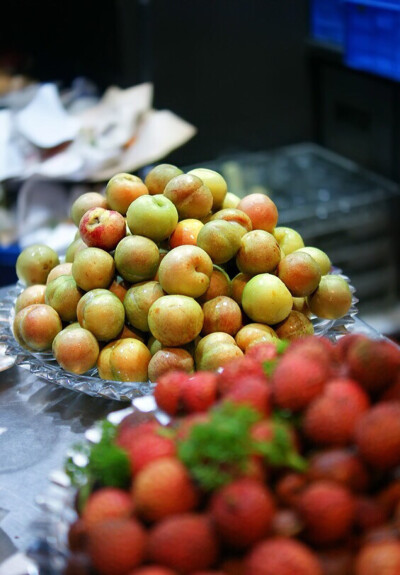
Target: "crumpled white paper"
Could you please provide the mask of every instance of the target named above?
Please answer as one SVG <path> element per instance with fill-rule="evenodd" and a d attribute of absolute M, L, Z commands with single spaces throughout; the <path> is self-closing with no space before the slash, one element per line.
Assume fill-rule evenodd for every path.
<path fill-rule="evenodd" d="M 156 110 L 152 109 L 153 89 L 151 82 L 125 89 L 110 87 L 96 105 L 73 112 L 65 109 L 56 86 L 52 84 L 44 84 L 39 87 L 32 99 L 23 109 L 16 112 L 11 110 L 0 111 L 0 182 L 13 176 L 24 180 L 36 174 L 47 178 L 79 182 L 103 182 L 122 170 L 132 172 L 150 163 L 160 160 L 173 150 L 185 143 L 195 135 L 196 128 L 169 110 Z"/>

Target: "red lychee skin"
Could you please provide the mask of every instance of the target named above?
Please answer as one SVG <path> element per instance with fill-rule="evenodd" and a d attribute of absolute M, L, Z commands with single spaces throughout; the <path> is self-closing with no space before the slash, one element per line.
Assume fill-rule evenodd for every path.
<path fill-rule="evenodd" d="M 327 374 L 326 368 L 315 360 L 302 356 L 298 352 L 284 355 L 274 371 L 272 378 L 272 388 L 273 402 L 277 407 L 290 410 L 296 412 L 301 410 L 308 406 L 313 399 L 320 395 L 325 385 Z"/>
<path fill-rule="evenodd" d="M 383 390 L 394 382 L 400 368 L 400 352 L 399 348 L 390 342 L 385 340 L 371 340 L 359 340 L 353 344 L 347 355 L 347 362 L 350 376 L 357 380 L 367 391 L 374 394 Z"/>
<path fill-rule="evenodd" d="M 204 514 L 188 513 L 173 516 L 160 521 L 151 531 L 149 537 L 148 552 L 150 560 L 183 573 L 187 573 L 195 571 L 208 569 L 214 565 L 218 554 L 217 539 L 210 520 Z"/>
<path fill-rule="evenodd" d="M 297 503 L 297 509 L 305 525 L 305 535 L 308 541 L 317 544 L 325 544 L 338 542 L 346 537 L 349 533 L 354 522 L 355 514 L 355 501 L 350 491 L 344 487 L 336 483 L 328 481 L 316 481 L 307 487 L 301 494 Z"/>
<path fill-rule="evenodd" d="M 246 557 L 245 562 L 244 575 L 322 575 L 321 567 L 314 553 L 304 544 L 294 539 L 279 537 L 274 537 L 265 540 L 254 546 Z"/>
<path fill-rule="evenodd" d="M 247 347 L 247 348 L 244 356 L 252 359 L 261 364 L 264 362 L 270 361 L 276 359 L 278 355 L 276 346 L 274 344 L 265 342 L 260 342 Z"/>
<path fill-rule="evenodd" d="M 335 347 L 330 340 L 324 337 L 312 336 L 305 336 L 292 341 L 289 347 L 286 349 L 285 356 L 293 353 L 297 355 L 298 354 L 303 357 L 317 361 L 320 365 L 326 369 L 326 376 L 327 378 L 332 376 L 334 368 L 335 354 Z"/>
<path fill-rule="evenodd" d="M 222 571 L 228 575 L 244 575 L 244 560 L 242 556 L 241 557 L 235 556 L 230 556 L 232 557 L 222 558 L 221 565 Z"/>
<path fill-rule="evenodd" d="M 289 472 L 277 481 L 275 488 L 275 493 L 280 503 L 285 506 L 295 507 L 302 493 L 308 484 L 308 477 L 304 474 L 293 472 Z"/>
<path fill-rule="evenodd" d="M 270 442 L 274 439 L 276 432 L 283 425 L 280 425 L 272 419 L 264 419 L 252 425 L 251 432 L 251 436 L 254 441 L 259 442 Z M 294 428 L 289 425 L 285 425 L 284 428 L 288 435 L 288 438 L 291 446 L 294 451 L 300 451 L 299 439 Z M 262 460 L 263 460 L 263 456 L 257 456 Z"/>
<path fill-rule="evenodd" d="M 128 575 L 177 575 L 176 571 L 160 565 L 153 564 L 149 565 L 144 565 L 137 568 L 130 572 Z"/>
<path fill-rule="evenodd" d="M 363 532 L 384 525 L 388 518 L 388 515 L 383 505 L 378 500 L 371 497 L 364 496 L 355 498 L 355 525 Z"/>
<path fill-rule="evenodd" d="M 400 479 L 395 479 L 387 485 L 378 493 L 377 498 L 382 505 L 383 505 L 388 516 L 391 516 L 396 508 L 397 504 L 400 503 Z"/>
<path fill-rule="evenodd" d="M 89 531 L 96 524 L 107 519 L 116 518 L 126 518 L 132 515 L 134 508 L 134 503 L 129 493 L 120 489 L 112 487 L 104 487 L 92 493 L 87 501 L 82 514 L 82 518 L 86 527 Z"/>
<path fill-rule="evenodd" d="M 124 575 L 131 570 L 140 564 L 144 558 L 147 539 L 147 535 L 144 529 L 139 522 L 132 518 L 126 519 L 110 519 L 97 523 L 90 531 L 88 543 L 88 552 L 93 565 L 101 575 Z"/>
<path fill-rule="evenodd" d="M 310 404 L 305 413 L 302 426 L 304 434 L 317 445 L 336 446 L 343 446 L 348 444 L 353 440 L 355 425 L 367 410 L 369 406 L 369 400 L 365 391 L 354 381 L 350 379 L 335 379 L 327 383 L 323 393 Z"/>
<path fill-rule="evenodd" d="M 355 430 L 355 442 L 361 456 L 370 466 L 385 470 L 393 468 L 400 464 L 400 402 L 389 402 L 375 405 L 360 418 Z"/>
<path fill-rule="evenodd" d="M 269 532 L 275 509 L 274 501 L 270 492 L 263 484 L 253 479 L 241 478 L 221 488 L 213 494 L 210 504 L 210 513 L 217 531 L 223 542 L 236 548 L 246 548 L 263 538 Z"/>
<path fill-rule="evenodd" d="M 360 340 L 364 340 L 369 339 L 365 335 L 361 334 L 355 334 L 347 334 L 342 337 L 338 339 L 334 347 L 334 355 L 336 360 L 340 363 L 345 363 L 347 360 L 347 355 L 353 344 Z"/>
<path fill-rule="evenodd" d="M 82 518 L 77 518 L 70 526 L 68 532 L 68 545 L 72 552 L 82 551 L 86 548 L 88 535 L 86 526 Z"/>
<path fill-rule="evenodd" d="M 380 398 L 381 403 L 382 402 L 395 401 L 399 401 L 400 403 L 400 373 L 395 382 L 386 389 Z"/>
<path fill-rule="evenodd" d="M 224 396 L 224 400 L 232 402 L 236 404 L 241 404 L 248 405 L 263 416 L 268 416 L 271 412 L 271 391 L 269 385 L 261 381 L 258 377 L 248 376 L 244 376 L 236 382 Z"/>
<path fill-rule="evenodd" d="M 351 549 L 347 549 L 346 547 L 340 547 L 338 548 L 329 549 L 317 552 L 318 559 L 322 567 L 323 575 L 354 575 L 354 557 Z"/>
<path fill-rule="evenodd" d="M 160 424 L 156 420 L 144 421 L 138 424 L 136 416 L 140 416 L 141 415 L 137 412 L 128 416 L 119 424 L 115 441 L 118 446 L 128 451 L 133 442 L 137 440 L 138 437 L 144 433 L 153 432 L 159 428 Z"/>
<path fill-rule="evenodd" d="M 367 531 L 363 534 L 362 541 L 362 545 L 365 546 L 365 545 L 379 543 L 393 541 L 398 542 L 399 538 L 398 531 L 393 523 L 386 524 L 373 528 Z"/>
<path fill-rule="evenodd" d="M 325 450 L 314 454 L 309 460 L 309 465 L 307 471 L 307 475 L 311 481 L 319 480 L 323 479 L 335 481 L 345 486 L 354 492 L 363 492 L 368 488 L 369 478 L 365 465 L 357 455 L 349 449 L 338 448 Z"/>
<path fill-rule="evenodd" d="M 204 412 L 216 402 L 218 387 L 218 377 L 217 373 L 209 371 L 203 371 L 199 370 L 188 378 L 183 385 L 182 394 L 182 401 L 186 413 L 200 412 Z"/>
<path fill-rule="evenodd" d="M 146 521 L 158 521 L 168 516 L 191 511 L 196 507 L 198 500 L 198 495 L 186 469 L 178 459 L 165 456 L 150 463 L 136 475 L 133 482 L 132 491 L 133 497 L 136 504 L 136 513 Z"/>
<path fill-rule="evenodd" d="M 262 364 L 249 356 L 247 355 L 233 360 L 223 367 L 219 375 L 219 389 L 221 394 L 224 395 L 239 381 L 241 381 L 243 377 L 249 377 L 259 378 L 261 382 L 267 383 L 267 377 L 263 370 Z"/>
<path fill-rule="evenodd" d="M 176 415 L 181 406 L 182 396 L 182 389 L 189 377 L 188 373 L 182 370 L 173 370 L 161 375 L 157 382 L 154 391 L 154 396 L 158 407 L 170 415 Z"/>
<path fill-rule="evenodd" d="M 387 541 L 389 542 L 372 543 L 365 546 L 361 549 L 357 556 L 355 564 L 355 575 L 399 575 L 400 571 L 400 542 L 392 541 Z"/>
<path fill-rule="evenodd" d="M 160 435 L 155 431 L 154 432 L 142 433 L 136 440 L 132 442 L 128 452 L 132 474 L 134 475 L 153 461 L 161 457 L 171 457 L 176 455 L 176 447 L 175 443 L 171 438 Z M 163 430 L 162 426 L 159 427 Z"/>

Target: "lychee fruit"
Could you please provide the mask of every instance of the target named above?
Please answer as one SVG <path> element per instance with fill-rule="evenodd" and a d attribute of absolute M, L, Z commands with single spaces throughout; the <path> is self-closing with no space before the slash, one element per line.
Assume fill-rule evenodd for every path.
<path fill-rule="evenodd" d="M 355 525 L 362 532 L 384 525 L 388 518 L 388 515 L 383 504 L 379 502 L 379 500 L 375 498 L 366 496 L 358 496 L 355 501 Z"/>
<path fill-rule="evenodd" d="M 104 487 L 92 493 L 88 499 L 82 513 L 82 518 L 87 529 L 89 530 L 98 522 L 113 518 L 128 518 L 133 512 L 134 506 L 132 498 L 129 493 L 121 489 L 110 487 Z"/>
<path fill-rule="evenodd" d="M 218 384 L 218 376 L 216 372 L 206 371 L 200 371 L 190 375 L 184 383 L 182 390 L 182 401 L 186 412 L 190 413 L 197 412 L 203 412 L 210 408 L 215 402 L 217 398 Z"/>
<path fill-rule="evenodd" d="M 224 395 L 224 399 L 232 402 L 236 404 L 243 404 L 252 408 L 263 416 L 268 416 L 271 411 L 271 391 L 269 386 L 257 377 L 251 376 L 243 376 L 236 381 Z"/>
<path fill-rule="evenodd" d="M 357 424 L 355 431 L 355 442 L 361 456 L 370 466 L 385 470 L 390 469 L 400 464 L 400 402 L 389 402 L 375 405 L 361 417 Z"/>
<path fill-rule="evenodd" d="M 273 402 L 277 407 L 290 410 L 295 412 L 304 409 L 314 399 L 321 394 L 325 384 L 327 375 L 326 368 L 314 359 L 301 356 L 300 353 L 289 353 L 284 355 L 274 370 L 272 378 L 272 388 Z"/>
<path fill-rule="evenodd" d="M 147 535 L 144 529 L 139 522 L 132 518 L 125 518 L 123 519 L 109 519 L 95 524 L 90 531 L 88 542 L 88 552 L 93 565 L 101 575 L 124 575 L 132 569 L 139 565 L 144 558 L 147 540 Z"/>
<path fill-rule="evenodd" d="M 253 547 L 245 559 L 244 575 L 322 575 L 322 570 L 317 558 L 310 548 L 298 541 L 293 539 L 280 537 L 273 537 L 260 542 Z"/>
<path fill-rule="evenodd" d="M 394 381 L 400 369 L 400 352 L 399 348 L 387 340 L 360 339 L 352 345 L 347 354 L 347 362 L 350 376 L 357 380 L 368 392 L 373 393 L 380 392 Z"/>
<path fill-rule="evenodd" d="M 188 373 L 182 370 L 172 370 L 159 377 L 154 390 L 154 396 L 158 407 L 170 415 L 174 415 L 181 409 L 182 389 L 184 385 L 189 377 Z"/>
<path fill-rule="evenodd" d="M 352 450 L 345 448 L 333 448 L 315 453 L 309 459 L 309 463 L 307 471 L 307 475 L 311 481 L 319 480 L 323 479 L 335 481 L 342 484 L 354 492 L 362 492 L 367 489 L 369 481 L 368 473 L 364 463 L 361 460 Z"/>
<path fill-rule="evenodd" d="M 356 424 L 369 406 L 368 396 L 358 383 L 350 379 L 335 379 L 327 383 L 323 393 L 312 402 L 306 410 L 302 426 L 304 434 L 317 445 L 338 446 L 344 446 L 352 441 Z"/>
<path fill-rule="evenodd" d="M 276 344 L 264 342 L 259 342 L 261 343 L 256 343 L 246 348 L 245 357 L 251 358 L 257 362 L 262 365 L 265 362 L 271 361 L 276 359 L 278 355 Z"/>
<path fill-rule="evenodd" d="M 217 539 L 210 520 L 206 515 L 194 513 L 178 514 L 164 519 L 154 526 L 149 536 L 148 552 L 150 560 L 156 563 L 184 573 L 208 569 L 213 566 L 217 558 L 218 552 Z"/>
<path fill-rule="evenodd" d="M 343 486 L 331 481 L 316 481 L 307 487 L 301 494 L 296 506 L 301 518 L 304 522 L 305 526 L 305 536 L 311 543 L 321 544 L 334 543 L 346 537 L 350 531 L 353 525 L 355 516 L 355 501 L 350 491 Z"/>
<path fill-rule="evenodd" d="M 198 500 L 198 495 L 186 468 L 178 459 L 171 457 L 164 457 L 155 460 L 138 472 L 133 481 L 132 492 L 136 507 L 136 513 L 146 521 L 157 521 L 170 515 L 191 511 L 196 507 Z"/>
<path fill-rule="evenodd" d="M 176 446 L 174 441 L 169 437 L 162 435 L 156 431 L 141 434 L 134 440 L 132 442 L 128 451 L 131 471 L 133 475 L 145 467 L 151 462 L 161 457 L 173 457 L 176 453 Z M 165 428 L 159 426 L 158 430 L 165 432 Z"/>
<path fill-rule="evenodd" d="M 219 376 L 219 389 L 221 394 L 224 395 L 239 381 L 244 377 L 259 379 L 262 383 L 267 383 L 267 378 L 263 370 L 262 364 L 246 354 L 245 356 L 234 359 L 221 368 Z"/>
<path fill-rule="evenodd" d="M 138 567 L 129 573 L 129 575 L 178 575 L 175 571 L 167 567 L 159 565 L 153 564 L 147 565 L 142 565 Z"/>
<path fill-rule="evenodd" d="M 246 548 L 263 538 L 268 532 L 270 528 L 275 509 L 274 501 L 270 492 L 263 484 L 255 480 L 247 478 L 240 478 L 221 488 L 213 494 L 210 504 L 210 512 L 218 533 L 224 543 L 237 548 Z"/>
<path fill-rule="evenodd" d="M 400 571 L 400 543 L 397 541 L 388 541 L 386 542 L 378 542 L 365 545 L 360 551 L 357 556 L 355 564 L 355 575 L 399 575 Z"/>

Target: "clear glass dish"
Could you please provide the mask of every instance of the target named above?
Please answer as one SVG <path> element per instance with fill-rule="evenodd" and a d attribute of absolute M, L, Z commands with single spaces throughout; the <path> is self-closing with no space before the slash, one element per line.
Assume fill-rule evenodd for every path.
<path fill-rule="evenodd" d="M 128 402 L 135 398 L 151 393 L 154 384 L 147 382 L 121 382 L 101 379 L 98 375 L 96 368 L 82 375 L 78 375 L 68 372 L 59 366 L 51 352 L 43 352 L 37 353 L 27 350 L 19 345 L 14 337 L 12 329 L 15 300 L 24 288 L 19 282 L 8 291 L 5 298 L 0 301 L 0 345 L 3 349 L 6 358 L 14 357 L 16 365 L 25 367 L 42 379 L 60 386 L 92 396 L 115 400 Z M 347 332 L 349 327 L 354 323 L 354 319 L 358 311 L 357 306 L 358 300 L 355 296 L 355 289 L 351 284 L 349 278 L 341 274 L 340 270 L 335 269 L 334 273 L 342 275 L 349 284 L 352 294 L 352 306 L 348 313 L 342 318 L 335 320 L 327 320 L 315 316 L 311 318 L 314 326 L 314 330 L 316 335 L 329 337 L 333 341 Z"/>

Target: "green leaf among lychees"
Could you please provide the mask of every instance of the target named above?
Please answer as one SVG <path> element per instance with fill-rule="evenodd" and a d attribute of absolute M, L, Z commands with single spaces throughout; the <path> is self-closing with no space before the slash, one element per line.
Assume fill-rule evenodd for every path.
<path fill-rule="evenodd" d="M 99 442 L 94 444 L 84 443 L 78 445 L 74 447 L 75 455 L 69 457 L 65 464 L 65 470 L 71 480 L 72 485 L 80 488 L 80 495 L 79 499 L 87 499 L 94 485 L 125 488 L 129 486 L 130 480 L 130 466 L 128 456 L 126 452 L 114 443 L 117 431 L 117 426 L 105 420 L 101 422 L 101 437 Z M 81 465 L 76 455 L 80 455 L 86 460 L 86 464 Z"/>

